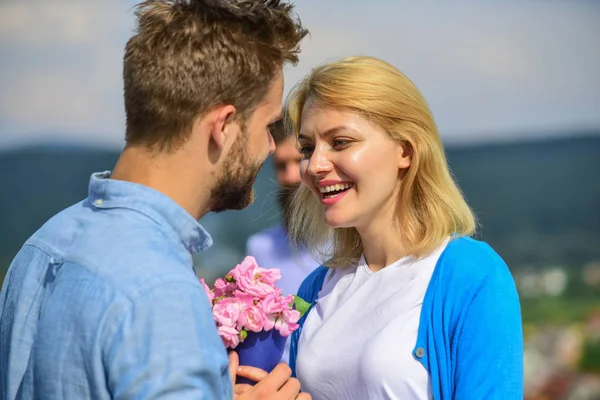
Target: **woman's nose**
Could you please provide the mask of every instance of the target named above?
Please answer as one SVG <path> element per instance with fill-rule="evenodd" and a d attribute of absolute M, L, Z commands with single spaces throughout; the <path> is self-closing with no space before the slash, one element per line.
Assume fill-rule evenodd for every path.
<path fill-rule="evenodd" d="M 309 160 L 307 168 L 307 172 L 312 175 L 315 176 L 321 175 L 328 172 L 332 170 L 332 164 L 328 156 L 328 153 L 324 150 L 319 150 L 315 149 L 312 154 Z"/>

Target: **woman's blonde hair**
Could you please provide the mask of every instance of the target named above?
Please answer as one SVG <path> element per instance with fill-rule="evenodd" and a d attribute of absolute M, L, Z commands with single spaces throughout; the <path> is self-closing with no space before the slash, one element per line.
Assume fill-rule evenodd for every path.
<path fill-rule="evenodd" d="M 419 257 L 426 255 L 436 248 L 449 236 L 469 236 L 475 231 L 476 223 L 475 218 L 450 172 L 434 119 L 424 98 L 414 84 L 394 66 L 376 58 L 360 56 L 346 58 L 319 66 L 295 86 L 287 97 L 285 111 L 286 124 L 297 136 L 300 131 L 303 106 L 309 98 L 321 106 L 348 110 L 359 114 L 384 130 L 411 154 L 412 161 L 402 180 L 399 192 L 397 218 L 405 248 L 409 254 Z M 330 228 L 325 224 L 322 204 L 303 183 L 297 191 L 292 202 L 289 231 L 293 244 L 308 244 L 314 251 L 326 239 L 331 239 L 326 265 L 333 267 L 343 266 L 357 262 L 363 251 L 359 234 L 355 228 Z"/>

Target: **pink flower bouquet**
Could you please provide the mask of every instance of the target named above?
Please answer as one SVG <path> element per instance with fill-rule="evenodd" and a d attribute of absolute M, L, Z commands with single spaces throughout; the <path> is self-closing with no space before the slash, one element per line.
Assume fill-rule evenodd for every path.
<path fill-rule="evenodd" d="M 270 372 L 277 364 L 281 358 L 287 337 L 300 326 L 296 324 L 308 307 L 308 303 L 293 295 L 284 296 L 274 284 L 281 278 L 280 269 L 262 269 L 253 257 L 248 256 L 222 278 L 217 278 L 212 289 L 201 279 L 202 284 L 209 298 L 218 331 L 226 347 L 231 350 L 236 349 L 240 358 L 240 365 L 252 365 Z"/>

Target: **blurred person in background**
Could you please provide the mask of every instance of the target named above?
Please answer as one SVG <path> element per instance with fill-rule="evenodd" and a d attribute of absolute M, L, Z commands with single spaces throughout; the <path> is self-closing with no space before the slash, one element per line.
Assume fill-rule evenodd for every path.
<path fill-rule="evenodd" d="M 488 244 L 470 238 L 476 227 L 475 217 L 450 173 L 434 119 L 424 98 L 414 84 L 392 65 L 372 57 L 349 57 L 317 67 L 290 92 L 286 107 L 303 156 L 300 169 L 303 183 L 295 194 L 290 217 L 290 234 L 293 242 L 310 243 L 332 235 L 332 251 L 326 263 L 314 270 L 301 285 L 298 295 L 313 305 L 300 321 L 301 327 L 292 334 L 290 364 L 303 386 L 315 399 L 491 399 L 514 400 L 523 398 L 523 337 L 519 299 L 514 281 L 505 262 Z"/>
<path fill-rule="evenodd" d="M 283 119 L 272 125 L 271 130 L 275 143 L 276 148 L 272 156 L 275 169 L 278 188 L 277 192 L 282 221 L 278 224 L 252 235 L 247 241 L 247 254 L 254 257 L 259 265 L 264 268 L 278 268 L 281 272 L 281 279 L 276 283 L 285 295 L 296 294 L 301 283 L 320 263 L 314 253 L 309 252 L 305 246 L 296 251 L 292 251 L 289 240 L 288 230 L 290 206 L 292 197 L 301 182 L 300 171 L 300 163 L 302 156 L 299 151 L 295 136 L 289 134 L 285 129 Z M 282 359 L 286 364 L 289 360 L 289 346 L 290 342 L 288 337 Z"/>
<path fill-rule="evenodd" d="M 277 0 L 224 2 L 201 0 L 150 0 L 137 5 L 137 31 L 126 44 L 123 70 L 126 119 L 126 146 L 113 170 L 91 175 L 88 198 L 53 217 L 26 242 L 11 264 L 0 294 L 0 399 L 229 399 L 259 398 L 310 399 L 308 394 L 299 394 L 300 386 L 288 366 L 282 363 L 269 373 L 245 367 L 245 376 L 260 382 L 255 386 L 233 387 L 238 361 L 234 352 L 229 358 L 215 325 L 208 299 L 193 270 L 192 255 L 209 247 L 213 241 L 198 221 L 205 213 L 245 208 L 254 201 L 252 185 L 263 162 L 275 148 L 268 126 L 280 119 L 283 90 L 283 65 L 297 62 L 299 43 L 307 33 L 292 12 L 292 5 Z"/>

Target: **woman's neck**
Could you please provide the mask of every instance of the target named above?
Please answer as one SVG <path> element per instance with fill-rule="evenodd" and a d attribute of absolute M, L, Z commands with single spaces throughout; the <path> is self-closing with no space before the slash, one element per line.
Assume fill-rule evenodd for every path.
<path fill-rule="evenodd" d="M 367 227 L 358 230 L 363 248 L 365 259 L 370 269 L 374 272 L 378 271 L 400 259 L 408 255 L 405 246 L 401 237 L 400 230 L 396 223 L 388 220 L 385 223 L 371 224 Z"/>

